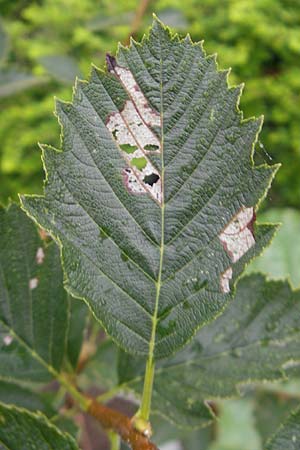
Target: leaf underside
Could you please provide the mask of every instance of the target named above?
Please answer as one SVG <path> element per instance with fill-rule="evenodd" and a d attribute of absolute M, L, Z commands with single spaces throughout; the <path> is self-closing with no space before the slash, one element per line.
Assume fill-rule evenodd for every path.
<path fill-rule="evenodd" d="M 261 126 L 261 119 L 243 120 L 237 106 L 242 88 L 228 88 L 226 71 L 218 71 L 214 56 L 206 56 L 200 44 L 193 44 L 189 37 L 181 40 L 155 19 L 149 34 L 140 43 L 132 42 L 129 48 L 120 47 L 116 59 L 108 55 L 106 71 L 93 68 L 90 81 L 77 83 L 73 103 L 58 102 L 56 110 L 62 129 L 62 152 L 43 145 L 43 158 L 47 177 L 44 196 L 26 196 L 21 198 L 24 209 L 60 243 L 68 291 L 87 302 L 94 314 L 114 340 L 128 352 L 147 355 L 150 349 L 156 358 L 166 357 L 184 345 L 199 327 L 211 320 L 221 311 L 232 294 L 234 283 L 246 264 L 267 245 L 274 231 L 272 226 L 255 225 L 255 209 L 268 188 L 277 167 L 253 167 L 252 156 L 253 146 Z"/>
<path fill-rule="evenodd" d="M 221 316 L 198 332 L 192 343 L 168 361 L 158 363 L 155 376 L 152 405 L 153 411 L 161 414 L 178 425 L 186 427 L 198 427 L 209 424 L 212 417 L 211 412 L 205 403 L 206 401 L 235 396 L 239 393 L 241 385 L 258 381 L 282 379 L 289 375 L 290 370 L 300 366 L 300 332 L 299 325 L 300 303 L 300 290 L 293 291 L 287 281 L 268 281 L 261 275 L 256 274 L 242 278 L 238 284 L 235 298 Z M 130 387 L 139 395 L 143 380 L 144 362 L 123 353 L 119 363 L 119 383 Z"/>

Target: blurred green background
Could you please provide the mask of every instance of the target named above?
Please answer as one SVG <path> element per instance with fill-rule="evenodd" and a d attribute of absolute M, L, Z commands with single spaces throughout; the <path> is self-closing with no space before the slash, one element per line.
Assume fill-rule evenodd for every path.
<path fill-rule="evenodd" d="M 130 35 L 139 38 L 151 23 L 152 12 L 183 37 L 188 31 L 195 41 L 205 39 L 205 48 L 208 53 L 218 53 L 219 68 L 231 67 L 230 84 L 246 82 L 240 105 L 245 117 L 265 115 L 264 127 L 256 147 L 255 160 L 257 164 L 282 162 L 282 166 L 265 203 L 260 220 L 282 221 L 283 226 L 271 247 L 249 270 L 259 269 L 275 277 L 289 276 L 295 288 L 300 284 L 300 0 L 97 0 L 0 0 L 0 202 L 7 204 L 8 198 L 17 199 L 17 193 L 42 193 L 43 172 L 37 141 L 58 146 L 60 130 L 53 113 L 55 96 L 70 101 L 75 77 L 88 78 L 91 62 L 103 67 L 105 52 L 116 52 L 118 40 L 126 44 Z M 290 408 L 290 403 L 282 400 L 282 388 L 279 397 L 276 393 L 251 395 L 242 401 L 231 401 L 220 404 L 220 421 L 211 434 L 208 430 L 185 437 L 180 448 L 178 442 L 167 448 L 193 450 L 261 450 L 264 438 Z M 289 401 L 299 398 L 299 384 L 287 397 Z M 269 415 L 272 409 L 278 413 Z M 173 431 L 167 440 L 172 440 Z"/>
<path fill-rule="evenodd" d="M 126 42 L 129 34 L 140 37 L 150 23 L 153 10 L 164 21 L 181 35 L 189 32 L 194 40 L 205 40 L 205 47 L 208 53 L 218 52 L 220 68 L 232 67 L 231 84 L 245 82 L 246 86 L 241 101 L 245 117 L 264 114 L 265 124 L 257 148 L 257 162 L 282 162 L 282 167 L 278 174 L 269 197 L 269 203 L 274 206 L 290 206 L 299 208 L 300 190 L 300 23 L 300 0 L 154 0 L 150 1 L 124 0 L 113 1 L 103 0 L 0 0 L 1 23 L 0 40 L 1 44 L 0 51 L 1 68 L 0 77 L 0 156 L 1 202 L 6 201 L 8 196 L 15 198 L 17 192 L 41 192 L 42 173 L 37 141 L 59 146 L 59 129 L 52 113 L 54 107 L 53 96 L 57 96 L 66 100 L 71 98 L 71 89 L 76 75 L 84 78 L 88 77 L 91 62 L 99 66 L 103 65 L 104 55 L 107 51 L 115 52 L 118 41 Z"/>

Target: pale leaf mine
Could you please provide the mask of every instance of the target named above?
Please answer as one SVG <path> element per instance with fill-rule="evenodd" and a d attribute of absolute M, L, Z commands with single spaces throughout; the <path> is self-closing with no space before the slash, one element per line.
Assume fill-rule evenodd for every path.
<path fill-rule="evenodd" d="M 152 128 L 161 126 L 160 115 L 150 107 L 147 100 L 139 87 L 130 70 L 117 65 L 115 58 L 107 54 L 107 64 L 109 72 L 116 76 L 126 91 L 129 97 L 121 111 L 112 113 L 108 118 L 106 126 L 111 132 L 120 149 L 121 153 L 127 164 L 123 172 L 123 177 L 125 185 L 130 193 L 139 194 L 148 194 L 161 205 L 163 200 L 161 179 L 159 173 L 147 157 L 148 153 L 160 153 L 161 149 L 159 138 L 154 133 Z"/>
<path fill-rule="evenodd" d="M 108 118 L 107 125 L 117 143 L 124 158 L 128 165 L 123 172 L 124 183 L 130 193 L 142 194 L 149 193 L 160 205 L 162 202 L 162 186 L 160 176 L 157 170 L 147 158 L 147 154 L 151 152 L 160 153 L 161 149 L 159 140 L 151 128 L 162 126 L 159 114 L 150 107 L 144 95 L 140 89 L 130 70 L 117 65 L 115 58 L 107 55 L 107 64 L 109 72 L 115 75 L 128 93 L 129 97 L 121 111 L 112 113 Z M 226 251 L 233 262 L 238 261 L 255 243 L 252 228 L 252 224 L 255 219 L 253 208 L 247 208 L 243 207 L 229 223 L 219 237 Z M 221 275 L 221 290 L 226 293 L 230 291 L 229 282 L 232 277 L 232 268 L 228 267 Z"/>
<path fill-rule="evenodd" d="M 238 213 L 232 219 L 219 236 L 219 238 L 226 252 L 234 263 L 238 261 L 249 249 L 255 245 L 255 241 L 253 233 L 253 224 L 255 220 L 255 215 L 253 207 L 248 208 L 242 207 Z M 230 291 L 229 282 L 232 277 L 233 272 L 230 266 L 226 271 L 222 273 L 220 282 L 222 291 L 226 293 Z"/>

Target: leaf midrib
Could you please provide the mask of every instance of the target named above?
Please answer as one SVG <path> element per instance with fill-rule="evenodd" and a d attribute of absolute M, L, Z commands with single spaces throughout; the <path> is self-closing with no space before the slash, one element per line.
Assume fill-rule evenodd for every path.
<path fill-rule="evenodd" d="M 76 127 L 72 121 L 71 121 L 69 116 L 62 110 L 64 115 L 75 131 L 80 138 L 92 160 L 95 168 L 99 171 L 100 174 L 105 181 L 108 186 L 109 186 L 110 190 L 117 200 L 127 212 L 131 219 L 137 226 L 143 234 L 154 246 L 158 247 L 158 245 L 144 229 L 141 225 L 126 206 L 125 204 L 116 193 L 104 174 L 100 169 L 97 164 L 84 139 L 78 131 Z M 101 123 L 105 126 L 104 122 L 95 109 L 94 106 L 86 96 L 84 93 L 86 98 L 101 121 Z M 72 155 L 77 158 L 74 153 L 72 151 Z M 81 117 L 83 116 L 79 113 Z"/>
<path fill-rule="evenodd" d="M 115 109 L 122 119 L 128 131 L 134 140 L 138 148 L 143 154 L 146 159 L 148 156 L 143 149 L 137 139 L 130 127 L 126 119 L 122 110 Z M 146 122 L 140 113 L 137 106 L 135 101 L 130 93 L 114 69 L 115 75 L 118 79 L 124 90 L 125 90 L 142 122 L 147 126 Z M 140 180 L 139 175 L 138 177 L 138 172 L 134 166 L 130 165 L 131 169 L 140 183 L 149 195 L 151 195 L 150 191 L 147 184 Z M 93 108 L 99 118 L 99 113 L 95 110 L 94 106 L 83 91 L 85 97 Z M 113 99 L 107 90 L 106 91 L 107 94 L 110 98 L 112 103 L 116 108 L 116 105 Z M 119 152 L 120 150 L 117 144 L 114 139 L 114 141 Z M 154 199 L 156 203 L 160 206 L 159 202 L 155 199 Z M 152 163 L 156 170 L 158 170 L 153 163 Z M 128 161 L 124 158 L 126 163 L 128 164 Z M 100 77 L 99 80 L 101 82 Z"/>
<path fill-rule="evenodd" d="M 160 296 L 160 292 L 162 284 L 163 261 L 164 255 L 164 241 L 165 225 L 164 227 L 165 219 L 164 180 L 164 134 L 163 97 L 163 92 L 162 69 L 162 55 L 160 61 L 160 112 L 161 134 L 161 140 L 160 144 L 161 150 L 161 179 L 162 193 L 161 216 L 161 232 L 160 253 L 160 257 L 158 277 L 156 285 L 156 294 L 154 314 L 152 320 L 152 326 L 151 337 L 149 347 L 148 361 L 153 361 L 155 348 L 156 338 L 156 332 L 158 321 L 159 302 Z"/>

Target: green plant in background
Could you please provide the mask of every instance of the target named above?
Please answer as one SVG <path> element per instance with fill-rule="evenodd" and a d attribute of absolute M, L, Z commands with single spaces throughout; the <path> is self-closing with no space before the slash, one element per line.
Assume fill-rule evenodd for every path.
<path fill-rule="evenodd" d="M 200 449 L 240 448 L 239 436 L 222 444 L 222 432 L 216 437 L 214 418 L 226 406 L 219 399 L 245 394 L 244 421 L 252 443 L 257 449 L 263 440 L 269 450 L 276 450 L 282 441 L 295 450 L 299 439 L 298 411 L 287 417 L 291 409 L 299 403 L 292 393 L 281 409 L 278 404 L 276 417 L 266 417 L 265 403 L 274 404 L 280 395 L 288 395 L 279 384 L 258 384 L 298 376 L 300 363 L 299 320 L 300 296 L 286 281 L 273 281 L 260 274 L 247 275 L 237 283 L 247 264 L 268 245 L 277 227 L 270 224 L 257 224 L 255 213 L 278 167 L 254 164 L 252 158 L 262 119 L 243 120 L 238 107 L 241 87 L 228 88 L 226 71 L 217 71 L 215 56 L 206 56 L 201 45 L 193 43 L 189 36 L 181 40 L 155 19 L 149 34 L 139 43 L 133 41 L 128 48 L 120 47 L 116 58 L 108 55 L 105 71 L 93 68 L 89 82 L 77 82 L 72 103 L 57 102 L 56 112 L 62 127 L 62 150 L 42 144 L 44 166 L 47 173 L 44 196 L 21 196 L 22 208 L 42 227 L 39 231 L 30 219 L 15 205 L 0 209 L 0 333 L 0 443 L 11 449 L 50 446 L 60 449 L 77 449 L 75 416 L 83 431 L 84 412 L 94 417 L 106 431 L 111 450 L 120 449 L 120 438 L 134 450 L 154 450 L 172 438 L 181 448 Z M 106 403 L 123 392 L 133 400 L 131 419 Z M 155 414 L 161 415 L 174 425 L 155 420 Z M 226 410 L 230 413 L 240 404 L 232 402 Z M 52 71 L 59 60 L 52 54 Z M 286 423 L 270 438 L 283 419 Z M 261 438 L 254 429 L 254 415 Z M 49 232 L 61 249 L 50 240 Z"/>
<path fill-rule="evenodd" d="M 194 41 L 206 38 L 208 51 L 219 51 L 221 68 L 233 65 L 232 83 L 245 81 L 247 86 L 241 103 L 246 115 L 264 114 L 266 118 L 256 158 L 261 162 L 270 158 L 262 146 L 266 146 L 274 162 L 282 162 L 282 168 L 274 184 L 270 197 L 270 203 L 274 205 L 299 207 L 300 187 L 298 176 L 300 168 L 299 93 L 299 81 L 300 3 L 294 0 L 233 0 L 222 2 L 215 0 L 187 0 L 183 2 L 176 0 L 137 1 L 131 0 L 114 2 L 89 0 L 44 0 L 40 2 L 18 0 L 13 2 L 1 0 L 0 5 L 4 28 L 9 36 L 10 48 L 6 54 L 9 64 L 18 65 L 37 82 L 43 82 L 42 86 L 6 98 L 1 101 L 0 131 L 1 143 L 1 169 L 2 202 L 9 196 L 15 198 L 18 191 L 26 192 L 37 191 L 42 178 L 42 172 L 36 144 L 36 135 L 43 142 L 58 146 L 56 121 L 48 114 L 53 108 L 53 94 L 65 99 L 70 99 L 69 90 L 64 88 L 64 84 L 72 83 L 75 75 L 88 75 L 90 61 L 99 64 L 107 50 L 115 51 L 115 41 L 126 41 L 130 33 L 139 34 L 141 28 L 151 22 L 150 14 L 153 9 L 169 25 L 183 33 L 188 29 Z"/>

